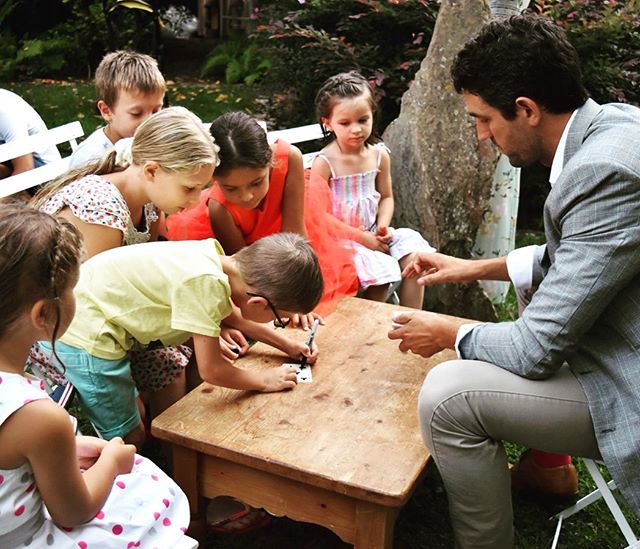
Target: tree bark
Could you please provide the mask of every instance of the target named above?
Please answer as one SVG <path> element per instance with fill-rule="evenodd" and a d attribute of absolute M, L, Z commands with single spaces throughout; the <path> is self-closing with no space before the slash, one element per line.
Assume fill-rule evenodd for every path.
<path fill-rule="evenodd" d="M 463 99 L 453 88 L 450 75 L 451 63 L 462 45 L 475 34 L 491 16 L 487 0 L 443 0 L 427 54 L 410 88 L 403 96 L 400 115 L 386 130 L 382 138 L 392 152 L 392 173 L 396 203 L 395 227 L 414 227 L 443 253 L 459 257 L 469 257 L 490 193 L 498 152 L 490 142 L 478 143 L 474 121 L 467 115 Z M 429 309 L 477 319 L 495 320 L 495 310 L 478 283 L 428 288 L 426 305 Z"/>

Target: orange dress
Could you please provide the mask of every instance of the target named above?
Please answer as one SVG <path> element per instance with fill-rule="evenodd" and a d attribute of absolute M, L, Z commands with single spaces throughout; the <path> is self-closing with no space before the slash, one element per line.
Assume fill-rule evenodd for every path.
<path fill-rule="evenodd" d="M 167 229 L 166 235 L 169 240 L 197 240 L 209 238 L 215 238 L 210 221 L 208 204 L 211 199 L 217 201 L 228 210 L 236 224 L 239 228 L 247 245 L 252 243 L 262 237 L 279 232 L 282 224 L 282 206 L 286 176 L 288 171 L 288 160 L 290 145 L 285 141 L 277 140 L 274 156 L 274 162 L 270 172 L 269 189 L 265 197 L 258 208 L 252 209 L 247 209 L 227 201 L 217 184 L 201 192 L 201 199 L 199 204 L 193 208 L 169 216 L 166 223 Z"/>
<path fill-rule="evenodd" d="M 166 234 L 169 240 L 196 240 L 215 237 L 210 222 L 208 202 L 214 199 L 226 208 L 241 231 L 245 242 L 248 245 L 265 236 L 280 232 L 282 224 L 282 207 L 286 178 L 288 171 L 288 160 L 290 145 L 284 141 L 278 140 L 275 148 L 273 165 L 270 173 L 269 190 L 258 208 L 247 209 L 228 202 L 219 187 L 215 185 L 202 192 L 200 202 L 196 207 L 168 217 Z M 327 216 L 332 216 L 331 194 L 327 182 L 319 178 L 309 178 L 309 170 L 305 170 L 304 222 L 309 239 L 318 257 L 324 280 L 324 293 L 317 311 L 325 315 L 331 311 L 338 300 L 346 295 L 356 295 L 358 288 L 358 280 L 353 261 L 353 250 L 344 247 L 343 242 L 348 238 L 327 221 Z"/>

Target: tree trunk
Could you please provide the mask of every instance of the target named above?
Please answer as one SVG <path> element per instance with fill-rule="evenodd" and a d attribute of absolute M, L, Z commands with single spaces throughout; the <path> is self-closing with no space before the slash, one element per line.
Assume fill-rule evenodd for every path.
<path fill-rule="evenodd" d="M 521 170 L 510 165 L 508 157 L 501 155 L 495 170 L 490 198 L 476 237 L 476 241 L 472 250 L 472 258 L 483 259 L 504 256 L 514 249 L 515 242 L 518 208 Z M 530 0 L 490 0 L 491 14 L 493 19 L 520 14 L 527 6 Z M 507 295 L 510 283 L 499 281 L 480 281 L 480 284 L 493 303 L 503 303 Z"/>
<path fill-rule="evenodd" d="M 392 173 L 396 203 L 395 227 L 414 227 L 443 253 L 459 257 L 469 257 L 490 193 L 498 153 L 490 142 L 478 143 L 474 121 L 467 115 L 463 99 L 452 87 L 450 69 L 453 58 L 465 42 L 473 36 L 490 17 L 489 6 L 485 0 L 443 0 L 427 54 L 410 88 L 403 96 L 400 115 L 385 131 L 383 138 L 392 153 Z M 471 318 L 495 320 L 495 312 L 491 303 L 478 284 L 432 286 L 427 292 L 427 308 Z"/>

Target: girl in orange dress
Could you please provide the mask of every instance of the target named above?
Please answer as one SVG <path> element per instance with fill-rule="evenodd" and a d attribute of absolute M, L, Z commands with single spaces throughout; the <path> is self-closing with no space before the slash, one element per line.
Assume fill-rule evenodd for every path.
<path fill-rule="evenodd" d="M 212 187 L 202 192 L 200 202 L 196 207 L 170 216 L 167 220 L 167 237 L 172 240 L 215 238 L 220 242 L 226 253 L 231 254 L 260 238 L 276 232 L 294 232 L 309 239 L 318 255 L 325 280 L 325 293 L 320 309 L 325 314 L 336 298 L 346 295 L 354 295 L 357 291 L 357 279 L 351 253 L 338 245 L 338 235 L 331 234 L 323 216 L 330 211 L 330 195 L 317 185 L 311 185 L 305 175 L 301 153 L 298 148 L 280 140 L 269 146 L 266 134 L 255 119 L 242 112 L 229 112 L 220 116 L 212 123 L 210 131 L 220 149 L 219 154 L 220 164 L 214 171 Z M 313 319 L 312 315 L 292 321 L 308 329 Z"/>

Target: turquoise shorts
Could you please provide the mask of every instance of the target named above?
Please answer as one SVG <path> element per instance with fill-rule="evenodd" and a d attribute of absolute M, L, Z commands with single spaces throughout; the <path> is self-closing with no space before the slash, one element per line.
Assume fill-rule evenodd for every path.
<path fill-rule="evenodd" d="M 56 351 L 64 366 L 65 376 L 77 390 L 82 405 L 93 425 L 103 438 L 108 440 L 117 436 L 123 437 L 135 428 L 142 420 L 136 402 L 137 392 L 135 384 L 131 376 L 130 359 L 128 354 L 121 359 L 109 360 L 96 357 L 79 348 L 70 346 L 58 341 L 56 345 Z M 41 341 L 40 344 L 44 352 L 51 355 L 51 343 Z M 59 367 L 54 356 L 50 361 Z"/>

